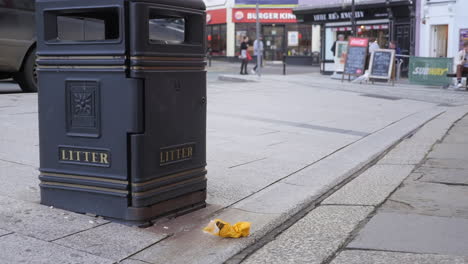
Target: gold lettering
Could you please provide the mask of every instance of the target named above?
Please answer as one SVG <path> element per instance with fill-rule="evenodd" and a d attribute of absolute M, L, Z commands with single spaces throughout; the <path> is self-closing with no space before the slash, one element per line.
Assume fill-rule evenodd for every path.
<path fill-rule="evenodd" d="M 193 155 L 193 149 L 194 148 L 190 147 L 188 149 L 188 158 L 191 158 Z"/>
<path fill-rule="evenodd" d="M 62 148 L 61 152 L 62 156 L 62 160 L 67 161 L 65 160 L 69 160 L 66 155 L 66 150 L 63 150 Z"/>
<path fill-rule="evenodd" d="M 84 152 L 85 156 L 85 162 L 89 162 L 89 156 L 90 152 Z"/>
<path fill-rule="evenodd" d="M 73 151 L 71 150 L 69 150 L 69 160 L 71 161 L 75 160 L 73 158 Z"/>
<path fill-rule="evenodd" d="M 80 162 L 81 160 L 81 153 L 83 152 L 79 151 L 75 151 L 76 155 L 77 160 L 76 158 L 76 160 Z"/>
<path fill-rule="evenodd" d="M 166 151 L 165 153 L 166 153 L 165 157 L 166 155 L 166 162 L 170 161 L 169 160 L 169 152 Z"/>
<path fill-rule="evenodd" d="M 177 159 L 179 160 L 180 159 L 180 155 L 181 149 L 177 149 L 176 152 L 177 150 Z"/>
<path fill-rule="evenodd" d="M 171 161 L 174 161 L 174 154 L 175 150 L 172 150 L 170 151 L 171 155 Z"/>
<path fill-rule="evenodd" d="M 100 163 L 105 164 L 109 164 L 108 158 L 108 154 L 106 153 L 100 153 L 100 157 L 101 161 Z"/>
<path fill-rule="evenodd" d="M 98 156 L 96 152 L 92 152 L 92 162 L 94 163 L 98 163 L 98 159 L 97 161 Z"/>
<path fill-rule="evenodd" d="M 183 148 L 182 149 L 182 159 L 185 159 L 187 157 L 186 154 L 185 150 L 187 149 Z"/>
<path fill-rule="evenodd" d="M 160 152 L 160 162 L 161 164 L 166 162 L 164 159 L 164 157 L 163 152 Z"/>

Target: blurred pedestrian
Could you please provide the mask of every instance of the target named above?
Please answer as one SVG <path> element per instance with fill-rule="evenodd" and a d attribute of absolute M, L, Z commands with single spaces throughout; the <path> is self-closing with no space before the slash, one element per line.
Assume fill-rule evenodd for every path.
<path fill-rule="evenodd" d="M 264 45 L 262 40 L 263 40 L 262 36 L 259 36 L 258 39 L 255 40 L 253 45 L 254 51 L 254 55 L 257 56 L 258 59 L 257 59 L 255 67 L 252 69 L 252 73 L 255 74 L 256 72 L 258 67 L 262 67 L 263 61 L 263 57 Z"/>
<path fill-rule="evenodd" d="M 331 50 L 333 54 L 334 58 L 336 55 L 336 45 L 337 41 L 343 41 L 345 40 L 345 36 L 343 34 L 339 34 L 336 41 L 333 44 L 331 48 Z"/>
<path fill-rule="evenodd" d="M 459 52 L 455 58 L 455 64 L 457 68 L 456 74 L 458 83 L 456 88 L 460 88 L 464 85 L 462 85 L 462 80 L 463 74 L 468 74 L 468 41 L 464 41 L 463 49 Z"/>
<path fill-rule="evenodd" d="M 390 41 L 389 44 L 389 49 L 393 49 L 395 50 L 395 54 L 399 55 L 400 53 L 401 55 L 401 50 L 396 41 Z"/>
<path fill-rule="evenodd" d="M 240 74 L 242 75 L 246 75 L 248 74 L 247 70 L 248 60 L 248 37 L 246 36 L 244 36 L 240 48 L 240 54 L 239 58 L 241 59 L 241 67 Z"/>
<path fill-rule="evenodd" d="M 378 43 L 376 38 L 373 37 L 369 39 L 369 53 L 372 54 L 375 50 L 380 49 L 380 47 Z"/>

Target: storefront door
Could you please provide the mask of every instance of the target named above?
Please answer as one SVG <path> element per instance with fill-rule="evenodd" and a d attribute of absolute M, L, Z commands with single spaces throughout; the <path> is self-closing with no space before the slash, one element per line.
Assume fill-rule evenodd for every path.
<path fill-rule="evenodd" d="M 284 48 L 285 27 L 283 26 L 268 25 L 267 27 L 266 25 L 262 27 L 263 33 L 265 56 L 265 60 L 282 60 L 283 56 Z"/>

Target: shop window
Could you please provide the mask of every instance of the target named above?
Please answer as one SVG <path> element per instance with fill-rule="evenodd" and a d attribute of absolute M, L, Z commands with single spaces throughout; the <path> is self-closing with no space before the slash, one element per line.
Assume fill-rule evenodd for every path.
<path fill-rule="evenodd" d="M 225 24 L 221 25 L 208 25 L 207 28 L 207 46 L 213 56 L 225 56 L 226 54 L 226 31 L 227 29 Z"/>
<path fill-rule="evenodd" d="M 287 25 L 287 50 L 288 56 L 312 56 L 312 25 L 294 24 L 290 24 L 292 25 Z"/>

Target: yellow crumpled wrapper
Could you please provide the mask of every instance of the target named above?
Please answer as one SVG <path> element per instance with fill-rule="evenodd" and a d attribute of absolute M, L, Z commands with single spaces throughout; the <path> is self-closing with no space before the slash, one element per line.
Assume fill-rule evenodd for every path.
<path fill-rule="evenodd" d="M 210 223 L 202 230 L 206 233 L 226 238 L 236 238 L 245 237 L 249 236 L 251 223 L 247 222 L 239 222 L 233 225 L 220 219 L 216 219 L 209 222 Z"/>

